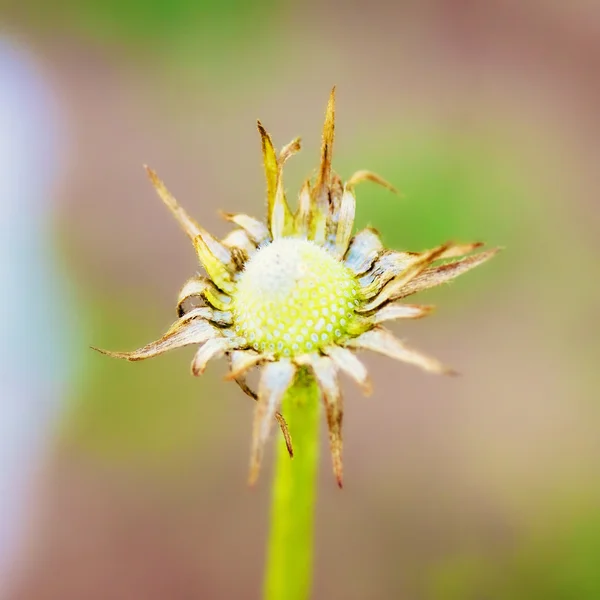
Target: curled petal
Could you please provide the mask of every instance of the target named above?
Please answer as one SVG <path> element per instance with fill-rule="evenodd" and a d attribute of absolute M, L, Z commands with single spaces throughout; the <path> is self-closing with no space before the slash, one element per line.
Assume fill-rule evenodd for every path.
<path fill-rule="evenodd" d="M 367 369 L 364 364 L 360 361 L 352 351 L 341 346 L 333 345 L 324 349 L 324 352 L 331 358 L 335 365 L 339 369 L 343 371 L 359 385 L 366 396 L 372 394 L 372 387 Z"/>
<path fill-rule="evenodd" d="M 232 275 L 237 269 L 231 255 L 231 251 L 211 236 L 202 234 L 195 237 L 193 241 L 199 260 L 210 277 L 217 287 L 227 294 L 231 294 L 234 290 Z M 214 251 L 217 247 L 227 253 L 227 260 L 224 264 L 217 256 Z"/>
<path fill-rule="evenodd" d="M 444 365 L 436 359 L 428 356 L 407 346 L 385 329 L 377 327 L 358 336 L 347 341 L 346 345 L 354 348 L 371 350 L 383 354 L 400 361 L 415 365 L 431 373 L 449 375 L 455 375 L 456 372 Z"/>
<path fill-rule="evenodd" d="M 194 376 L 199 376 L 204 372 L 207 364 L 210 360 L 219 358 L 223 356 L 227 350 L 231 349 L 235 345 L 236 341 L 235 339 L 223 338 L 216 338 L 206 341 L 198 350 L 193 359 L 191 367 L 191 371 Z"/>
<path fill-rule="evenodd" d="M 301 150 L 301 138 L 296 138 L 282 148 L 278 158 L 278 162 L 280 166 L 283 166 L 288 159 L 295 154 Z"/>
<path fill-rule="evenodd" d="M 220 335 L 217 329 L 206 321 L 197 317 L 197 314 L 192 311 L 174 323 L 164 336 L 160 339 L 132 352 L 113 352 L 97 348 L 94 349 L 111 357 L 123 359 L 130 361 L 139 361 L 154 357 L 176 348 L 194 344 L 201 344 Z M 193 313 L 195 316 L 190 318 Z"/>
<path fill-rule="evenodd" d="M 236 224 L 246 232 L 250 240 L 257 246 L 259 246 L 271 240 L 271 235 L 266 225 L 257 219 L 244 214 L 236 214 L 222 213 L 223 217 L 227 220 Z"/>
<path fill-rule="evenodd" d="M 383 251 L 383 245 L 377 232 L 370 228 L 366 228 L 357 233 L 352 239 L 344 260 L 345 264 L 349 268 L 357 275 L 364 273 L 370 268 L 377 257 Z"/>
<path fill-rule="evenodd" d="M 352 188 L 356 185 L 365 181 L 371 181 L 383 187 L 396 194 L 400 194 L 394 186 L 378 175 L 368 170 L 359 170 L 352 175 L 346 184 L 348 188 Z"/>
<path fill-rule="evenodd" d="M 153 170 L 146 165 L 144 167 L 150 180 L 157 192 L 159 196 L 170 211 L 174 216 L 182 228 L 192 240 L 202 232 L 202 228 L 198 224 L 179 204 L 168 190 L 163 182 Z"/>
<path fill-rule="evenodd" d="M 372 317 L 372 322 L 375 324 L 379 324 L 386 321 L 401 319 L 416 319 L 424 317 L 430 314 L 435 307 L 431 305 L 394 304 L 388 304 L 376 312 Z"/>
<path fill-rule="evenodd" d="M 186 313 L 185 304 L 190 300 L 196 298 L 202 298 L 207 301 L 210 305 L 220 311 L 227 312 L 231 302 L 231 298 L 227 295 L 220 292 L 207 278 L 200 276 L 196 276 L 189 279 L 182 288 L 179 294 L 177 304 L 177 313 L 180 318 Z"/>
<path fill-rule="evenodd" d="M 243 375 L 245 375 L 248 370 L 264 361 L 265 360 L 265 356 L 252 350 L 234 350 L 230 356 L 230 371 L 226 377 L 228 379 L 235 379 Z"/>
<path fill-rule="evenodd" d="M 225 236 L 222 241 L 223 244 L 232 250 L 232 254 L 235 251 L 241 252 L 245 259 L 244 261 L 253 256 L 257 250 L 256 244 L 251 240 L 246 231 L 242 229 L 235 229 Z M 235 255 L 233 260 L 236 260 Z"/>
<path fill-rule="evenodd" d="M 276 414 L 286 391 L 293 381 L 297 369 L 291 361 L 283 359 L 265 365 L 262 369 L 259 385 L 258 402 L 255 409 L 253 428 L 249 482 L 251 486 L 256 480 L 260 469 L 264 447 L 270 432 L 272 421 Z"/>
<path fill-rule="evenodd" d="M 496 248 L 449 263 L 429 268 L 415 278 L 396 293 L 392 298 L 393 300 L 403 298 L 410 295 L 439 285 L 450 281 L 456 277 L 482 264 L 497 254 L 501 248 Z"/>
<path fill-rule="evenodd" d="M 405 270 L 409 264 L 417 259 L 419 255 L 415 253 L 402 252 L 398 251 L 383 251 L 377 258 L 372 265 L 371 269 L 359 278 L 358 282 L 361 288 L 360 292 L 363 299 L 369 299 L 378 293 L 386 284 Z"/>
<path fill-rule="evenodd" d="M 356 311 L 364 313 L 370 312 L 392 298 L 396 297 L 397 292 L 423 272 L 429 265 L 440 257 L 452 244 L 446 243 L 415 258 L 396 278 L 386 285 L 374 299 L 359 307 Z"/>
<path fill-rule="evenodd" d="M 309 354 L 301 357 L 300 362 L 310 367 L 320 388 L 325 406 L 328 426 L 330 446 L 334 473 L 339 487 L 343 487 L 343 464 L 342 459 L 343 443 L 342 436 L 343 402 L 337 376 L 337 369 L 331 358 Z"/>

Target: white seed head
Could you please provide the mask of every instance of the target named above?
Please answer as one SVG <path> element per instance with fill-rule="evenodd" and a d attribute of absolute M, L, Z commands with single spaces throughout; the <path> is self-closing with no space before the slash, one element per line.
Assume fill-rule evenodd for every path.
<path fill-rule="evenodd" d="M 339 313 L 336 307 L 346 305 L 348 294 L 355 290 L 358 285 L 352 272 L 322 248 L 307 240 L 291 238 L 281 238 L 262 248 L 247 262 L 239 280 L 234 294 L 233 311 L 235 325 L 244 336 L 260 345 L 275 338 L 281 338 L 273 352 L 276 356 L 292 356 L 308 351 L 316 351 L 345 335 L 348 324 L 355 316 L 353 303 L 350 317 L 343 323 L 339 320 Z"/>

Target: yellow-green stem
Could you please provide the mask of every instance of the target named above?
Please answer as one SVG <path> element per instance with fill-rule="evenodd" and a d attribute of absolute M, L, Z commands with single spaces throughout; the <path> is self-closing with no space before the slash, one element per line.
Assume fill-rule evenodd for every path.
<path fill-rule="evenodd" d="M 294 458 L 290 459 L 283 439 L 278 439 L 271 512 L 271 525 L 266 566 L 264 600 L 307 600 L 310 596 L 312 579 L 314 523 L 319 442 L 319 390 L 313 379 L 302 373 L 284 397 L 282 413 L 287 421 L 294 448 Z"/>

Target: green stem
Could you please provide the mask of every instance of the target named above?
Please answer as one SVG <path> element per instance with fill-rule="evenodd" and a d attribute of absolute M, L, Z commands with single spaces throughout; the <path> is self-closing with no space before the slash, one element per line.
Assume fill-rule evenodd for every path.
<path fill-rule="evenodd" d="M 319 390 L 313 379 L 302 373 L 284 397 L 282 412 L 288 424 L 294 447 L 294 458 L 290 459 L 282 436 L 278 436 L 276 467 L 274 478 L 271 514 L 271 525 L 266 570 L 264 600 L 307 600 L 310 595 L 312 579 L 314 514 L 319 442 Z"/>

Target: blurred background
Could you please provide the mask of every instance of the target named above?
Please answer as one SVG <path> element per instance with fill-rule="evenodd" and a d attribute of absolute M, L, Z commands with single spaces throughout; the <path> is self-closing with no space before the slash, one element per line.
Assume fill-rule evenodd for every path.
<path fill-rule="evenodd" d="M 346 488 L 335 487 L 324 445 L 317 519 L 316 599 L 547 600 L 600 599 L 600 449 L 598 275 L 600 208 L 600 4 L 592 1 L 441 0 L 353 3 L 162 0 L 4 0 L 0 2 L 0 353 L 0 593 L 9 600 L 259 599 L 267 530 L 270 470 L 265 471 L 256 490 L 245 487 L 253 402 L 224 380 L 225 363 L 214 363 L 200 381 L 188 375 L 192 348 L 136 365 L 108 359 L 90 351 L 89 345 L 130 350 L 158 337 L 174 319 L 178 288 L 196 271 L 195 253 L 146 180 L 141 164 L 153 166 L 182 203 L 213 233 L 223 236 L 229 229 L 217 216 L 218 209 L 262 215 L 265 189 L 255 120 L 260 117 L 279 147 L 301 134 L 305 150 L 288 165 L 286 182 L 290 197 L 317 164 L 320 132 L 329 89 L 338 85 L 338 112 L 334 166 L 344 178 L 361 167 L 376 171 L 403 191 L 401 200 L 367 184 L 358 188 L 358 225 L 373 224 L 393 248 L 421 250 L 449 239 L 506 246 L 502 255 L 452 284 L 418 297 L 440 306 L 432 319 L 395 326 L 395 332 L 460 370 L 462 378 L 437 379 L 382 357 L 366 355 L 376 389 L 371 399 L 346 386 Z"/>

